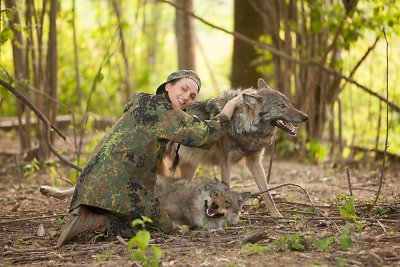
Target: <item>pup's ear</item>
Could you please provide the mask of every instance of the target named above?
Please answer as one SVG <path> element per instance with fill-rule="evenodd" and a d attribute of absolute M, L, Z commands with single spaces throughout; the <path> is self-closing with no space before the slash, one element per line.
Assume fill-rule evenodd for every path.
<path fill-rule="evenodd" d="M 258 81 L 258 89 L 264 88 L 271 89 L 267 84 L 262 78 L 259 78 Z"/>
<path fill-rule="evenodd" d="M 244 192 L 242 193 L 238 193 L 238 197 L 239 205 L 242 206 L 251 196 L 251 192 Z"/>
<path fill-rule="evenodd" d="M 257 104 L 257 103 L 262 101 L 262 98 L 257 96 L 252 95 L 244 93 L 243 92 L 242 96 L 244 103 L 251 108 L 254 109 Z"/>

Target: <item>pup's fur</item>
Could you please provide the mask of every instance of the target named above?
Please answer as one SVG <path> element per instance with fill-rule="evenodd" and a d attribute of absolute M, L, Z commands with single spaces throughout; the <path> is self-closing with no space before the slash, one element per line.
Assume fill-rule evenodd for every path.
<path fill-rule="evenodd" d="M 158 177 L 154 193 L 159 198 L 161 206 L 165 209 L 175 227 L 181 225 L 185 225 L 207 229 L 217 229 L 222 228 L 226 225 L 238 224 L 242 206 L 250 197 L 250 192 L 240 193 L 233 191 L 225 184 L 217 181 L 205 183 L 189 183 L 182 179 L 178 179 L 171 177 Z M 68 189 L 63 191 L 49 186 L 41 186 L 40 191 L 43 195 L 50 196 L 60 199 L 63 199 L 73 194 L 74 188 Z"/>
<path fill-rule="evenodd" d="M 225 184 L 217 181 L 205 183 L 189 183 L 182 179 L 178 179 L 171 177 L 159 177 L 156 184 L 155 193 L 159 198 L 161 205 L 166 211 L 175 225 L 186 225 L 198 227 L 205 229 L 217 229 L 222 228 L 226 225 L 238 224 L 242 206 L 250 197 L 250 192 L 240 193 L 234 191 Z"/>
<path fill-rule="evenodd" d="M 281 93 L 270 88 L 263 79 L 258 79 L 258 89 L 233 90 L 229 91 L 222 95 L 212 99 L 193 103 L 186 112 L 193 114 L 202 119 L 210 119 L 219 113 L 227 102 L 235 96 L 242 94 L 243 99 L 242 104 L 237 107 L 230 121 L 230 128 L 224 132 L 224 137 L 209 150 L 181 146 L 179 150 L 180 163 L 177 167 L 182 177 L 192 180 L 196 174 L 199 164 L 219 165 L 221 169 L 221 178 L 224 183 L 230 186 L 230 174 L 232 165 L 240 160 L 244 158 L 247 166 L 254 178 L 260 191 L 264 191 L 268 189 L 265 172 L 261 162 L 264 152 L 265 146 L 271 143 L 276 127 L 291 135 L 296 135 L 298 129 L 291 123 L 303 123 L 307 121 L 308 116 L 304 113 L 294 108 L 290 103 L 287 97 Z M 263 198 L 270 213 L 273 216 L 281 217 L 282 216 L 276 208 L 270 193 L 264 193 Z M 169 146 L 165 155 L 171 159 L 175 156 L 176 144 Z M 169 175 L 168 168 L 165 163 L 159 168 L 160 174 Z"/>

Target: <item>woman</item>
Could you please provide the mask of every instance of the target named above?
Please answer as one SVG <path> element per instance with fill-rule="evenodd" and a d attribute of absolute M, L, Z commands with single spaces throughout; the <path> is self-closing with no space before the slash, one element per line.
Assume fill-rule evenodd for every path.
<path fill-rule="evenodd" d="M 59 248 L 80 232 L 106 227 L 109 234 L 115 235 L 130 236 L 134 235 L 134 230 L 131 226 L 131 220 L 145 216 L 153 220 L 154 226 L 167 233 L 173 230 L 171 222 L 167 214 L 160 207 L 158 199 L 152 194 L 156 182 L 158 169 L 168 142 L 172 141 L 183 145 L 196 147 L 207 146 L 219 138 L 221 129 L 227 126 L 238 102 L 238 97 L 228 102 L 220 114 L 210 121 L 202 121 L 196 117 L 188 115 L 185 110 L 196 99 L 201 86 L 201 82 L 197 74 L 190 70 L 180 70 L 170 74 L 165 82 L 158 87 L 155 95 L 144 93 L 138 93 L 131 98 L 124 108 L 124 113 L 103 138 L 95 149 L 80 176 L 70 206 L 70 215 L 71 219 L 62 232 L 57 244 Z"/>

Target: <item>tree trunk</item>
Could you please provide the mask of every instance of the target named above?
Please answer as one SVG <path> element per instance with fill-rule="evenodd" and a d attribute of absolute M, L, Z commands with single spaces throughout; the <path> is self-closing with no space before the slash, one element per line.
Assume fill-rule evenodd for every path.
<path fill-rule="evenodd" d="M 117 24 L 120 41 L 120 46 L 122 58 L 123 58 L 125 74 L 123 79 L 125 84 L 125 99 L 129 99 L 131 95 L 131 81 L 130 83 L 131 75 L 130 66 L 128 58 L 126 51 L 124 34 L 123 29 L 123 21 L 120 3 L 116 0 L 112 0 L 111 3 L 115 14 L 117 19 Z"/>
<path fill-rule="evenodd" d="M 232 88 L 245 88 L 257 85 L 257 81 L 262 75 L 256 71 L 257 64 L 255 63 L 258 57 L 257 53 L 254 47 L 237 39 L 234 39 L 232 64 L 231 71 L 231 84 Z M 243 34 L 252 39 L 258 40 L 259 36 L 264 32 L 264 28 L 262 16 L 263 0 L 256 0 L 252 1 L 244 0 L 234 0 L 234 31 Z M 261 11 L 257 9 L 257 7 L 261 9 Z"/>
<path fill-rule="evenodd" d="M 28 39 L 29 44 L 28 46 L 29 56 L 33 77 L 33 84 L 36 89 L 44 93 L 45 93 L 44 86 L 45 76 L 44 78 L 43 55 L 43 27 L 42 27 L 44 20 L 47 1 L 43 1 L 43 5 L 40 9 L 37 5 L 35 8 L 35 2 L 32 0 L 27 0 L 26 4 L 27 12 L 33 16 L 27 16 L 26 21 L 30 31 L 29 32 L 30 36 Z M 49 150 L 47 148 L 45 140 L 45 127 L 40 123 L 36 123 L 36 138 L 39 144 L 38 158 L 42 160 L 46 158 L 49 154 Z M 40 94 L 36 94 L 34 100 L 35 103 L 38 108 L 43 111 L 43 108 L 46 104 L 46 102 Z"/>
<path fill-rule="evenodd" d="M 43 92 L 53 98 L 57 100 L 57 71 L 58 67 L 57 54 L 57 40 L 56 21 L 58 6 L 57 0 L 50 0 L 49 25 L 48 42 L 47 46 L 46 63 L 46 71 L 44 77 L 45 84 Z M 39 108 L 52 124 L 56 125 L 57 107 L 55 103 L 47 101 L 41 99 L 40 103 Z M 42 162 L 46 159 L 50 157 L 50 151 L 46 143 L 45 139 L 46 133 L 42 124 L 39 128 L 39 144 L 38 159 Z M 41 41 L 41 31 L 38 35 Z M 43 6 L 43 12 L 45 12 L 45 6 Z M 53 140 L 53 134 L 49 137 Z"/>
<path fill-rule="evenodd" d="M 19 91 L 24 92 L 24 94 L 30 93 L 26 90 L 24 90 L 23 84 L 29 81 L 29 70 L 27 62 L 27 41 L 23 36 L 21 31 L 16 29 L 14 25 L 21 25 L 21 21 L 18 12 L 14 12 L 14 20 L 10 24 L 10 29 L 14 32 L 14 37 L 12 43 L 14 70 L 16 82 L 15 86 Z M 16 107 L 19 124 L 19 128 L 18 132 L 19 134 L 21 152 L 27 150 L 31 148 L 30 120 L 30 109 L 21 102 L 17 100 Z M 16 0 L 6 0 L 5 4 L 7 8 L 14 10 L 18 10 L 16 4 Z M 21 122 L 24 117 L 25 123 Z"/>
<path fill-rule="evenodd" d="M 77 42 L 76 18 L 76 13 L 75 9 L 76 3 L 75 5 L 76 0 L 72 0 L 72 19 L 73 37 L 74 57 L 74 65 L 75 71 L 76 83 L 77 99 L 79 108 L 80 110 L 83 106 L 83 94 L 81 86 L 79 62 L 79 56 Z"/>
<path fill-rule="evenodd" d="M 176 9 L 175 31 L 176 33 L 178 53 L 178 65 L 179 69 L 189 69 L 196 70 L 195 42 L 195 31 L 193 18 L 188 15 L 180 10 Z M 177 5 L 182 7 L 189 12 L 193 12 L 193 0 L 176 0 Z"/>
<path fill-rule="evenodd" d="M 351 13 L 343 12 L 343 18 L 335 33 L 331 34 L 327 28 L 324 13 L 331 4 L 327 2 L 323 5 L 314 1 L 297 1 L 293 0 L 285 1 L 264 1 L 263 16 L 268 38 L 267 43 L 301 61 L 316 60 L 321 61 L 321 67 L 305 63 L 296 65 L 277 55 L 267 55 L 265 60 L 269 74 L 273 73 L 276 84 L 276 89 L 289 96 L 294 93 L 293 105 L 309 114 L 309 119 L 307 125 L 307 136 L 309 140 L 322 140 L 324 129 L 328 119 L 326 111 L 331 110 L 340 88 L 340 79 L 327 74 L 322 71 L 322 66 L 329 66 L 335 68 L 334 63 L 341 57 L 340 50 L 336 42 L 345 22 L 345 17 Z M 248 1 L 235 1 L 239 3 Z M 316 29 L 316 24 L 321 29 Z"/>

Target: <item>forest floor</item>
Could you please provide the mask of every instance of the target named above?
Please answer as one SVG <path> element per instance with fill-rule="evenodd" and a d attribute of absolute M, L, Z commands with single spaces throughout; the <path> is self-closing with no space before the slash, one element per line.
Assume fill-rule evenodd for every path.
<path fill-rule="evenodd" d="M 274 191 L 274 198 L 285 219 L 271 218 L 261 202 L 257 199 L 252 199 L 244 205 L 241 223 L 219 231 L 192 230 L 188 232 L 178 232 L 168 235 L 152 231 L 150 244 L 162 249 L 161 266 L 400 266 L 400 163 L 388 162 L 382 192 L 377 205 L 373 207 L 369 204 L 374 200 L 379 183 L 380 167 L 378 162 L 351 164 L 307 164 L 281 158 L 274 161 L 271 176 L 271 187 L 287 183 L 294 183 L 306 189 L 311 197 L 312 203 L 303 191 L 296 187 L 282 187 Z M 30 172 L 30 178 L 24 177 L 20 162 L 9 156 L 0 159 L 0 249 L 0 265 L 5 266 L 142 266 L 130 259 L 126 243 L 128 239 L 111 241 L 100 238 L 93 239 L 93 235 L 87 234 L 79 237 L 60 249 L 56 249 L 55 245 L 62 226 L 65 220 L 70 199 L 60 200 L 42 196 L 38 189 L 41 184 L 53 185 L 57 183 L 66 188 L 67 184 L 59 179 L 51 177 L 49 168 Z M 257 192 L 257 187 L 244 166 L 240 164 L 234 168 L 233 185 L 240 191 Z M 355 201 L 354 206 L 349 196 L 349 189 L 346 168 L 348 168 L 353 196 Z M 61 176 L 68 176 L 69 169 L 59 166 L 57 170 Z M 214 176 L 212 169 L 203 169 L 202 176 Z M 267 156 L 264 161 L 264 168 L 268 170 L 269 161 Z M 6 148 L 4 138 L 0 138 L 1 148 Z"/>

